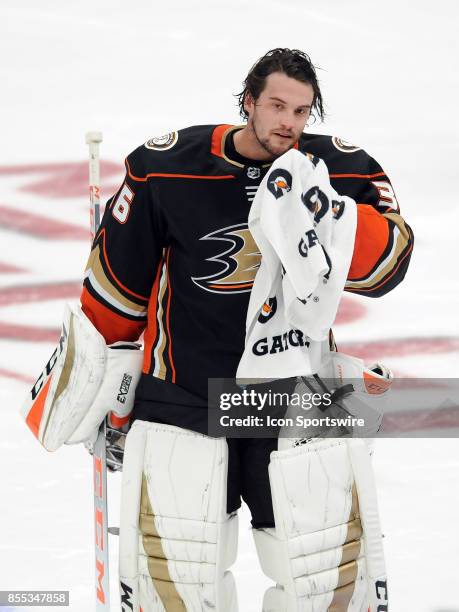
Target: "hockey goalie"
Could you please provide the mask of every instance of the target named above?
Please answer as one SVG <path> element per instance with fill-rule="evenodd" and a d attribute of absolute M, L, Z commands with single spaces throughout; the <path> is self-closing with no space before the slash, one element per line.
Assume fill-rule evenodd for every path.
<path fill-rule="evenodd" d="M 126 158 L 124 182 L 108 202 L 88 258 L 80 305 L 67 307 L 60 343 L 33 388 L 23 410 L 26 423 L 46 449 L 55 451 L 63 444 L 93 444 L 100 425 L 107 417 L 112 430 L 129 430 L 115 462 L 123 470 L 118 567 L 122 612 L 234 612 L 248 609 L 238 598 L 231 567 L 237 556 L 238 511 L 242 500 L 249 506 L 254 539 L 262 571 L 273 581 L 262 602 L 263 612 L 382 612 L 388 609 L 387 582 L 375 484 L 368 441 L 379 430 L 392 373 L 380 363 L 370 366 L 337 350 L 331 329 L 344 291 L 378 299 L 398 285 L 405 276 L 413 244 L 413 233 L 401 216 L 393 187 L 380 165 L 363 150 L 338 138 L 304 132 L 309 116 L 323 117 L 323 102 L 315 70 L 308 56 L 299 50 L 272 49 L 255 64 L 247 76 L 239 99 L 244 125 L 198 125 L 149 139 Z M 296 435 L 212 437 L 208 428 L 208 379 L 229 379 L 242 386 L 278 381 L 291 393 L 312 387 L 330 391 L 331 403 L 318 409 L 320 414 L 364 416 L 365 430 L 314 428 Z M 143 333 L 143 350 L 136 344 Z"/>

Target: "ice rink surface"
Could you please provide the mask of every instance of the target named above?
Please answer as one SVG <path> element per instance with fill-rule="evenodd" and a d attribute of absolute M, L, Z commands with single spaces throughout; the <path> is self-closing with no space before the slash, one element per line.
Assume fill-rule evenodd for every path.
<path fill-rule="evenodd" d="M 410 2 L 362 0 L 311 2 L 304 0 L 263 0 L 220 2 L 171 0 L 167 3 L 107 1 L 3 0 L 0 9 L 0 74 L 2 89 L 0 168 L 0 393 L 1 405 L 0 468 L 0 589 L 70 589 L 71 612 L 93 610 L 93 547 L 91 461 L 82 447 L 67 447 L 51 455 L 40 448 L 18 416 L 19 405 L 51 353 L 58 336 L 64 301 L 77 299 L 89 247 L 85 132 L 91 128 L 104 131 L 102 177 L 103 195 L 107 199 L 120 182 L 123 157 L 147 138 L 193 124 L 239 122 L 234 95 L 253 62 L 269 48 L 284 46 L 306 49 L 318 67 L 328 115 L 325 123 L 309 129 L 335 135 L 362 146 L 381 163 L 393 181 L 403 214 L 417 236 L 411 267 L 404 283 L 390 294 L 376 301 L 346 295 L 334 329 L 339 346 L 368 359 L 380 358 L 401 377 L 457 377 L 459 358 L 457 243 L 459 222 L 457 190 L 458 144 L 457 2 L 451 0 Z M 419 431 L 420 439 L 378 440 L 375 461 L 390 583 L 390 603 L 392 612 L 458 612 L 459 600 L 456 577 L 459 564 L 459 445 L 456 438 L 440 438 L 426 423 Z M 249 528 L 249 515 L 242 509 L 239 557 L 235 567 L 241 612 L 260 612 L 263 592 L 270 583 L 259 570 Z M 118 524 L 119 475 L 110 478 L 110 524 Z M 118 610 L 116 576 L 116 539 L 111 546 L 113 610 Z"/>

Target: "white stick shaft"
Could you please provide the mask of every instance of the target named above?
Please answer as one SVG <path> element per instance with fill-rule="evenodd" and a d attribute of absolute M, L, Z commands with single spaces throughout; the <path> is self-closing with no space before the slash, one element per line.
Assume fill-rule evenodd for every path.
<path fill-rule="evenodd" d="M 110 612 L 110 606 L 109 550 L 108 531 L 107 483 L 106 450 L 105 427 L 105 419 L 100 428 L 97 439 L 95 443 L 93 457 L 94 488 L 95 550 L 96 612 Z"/>
<path fill-rule="evenodd" d="M 86 135 L 86 142 L 89 148 L 89 181 L 90 203 L 90 216 L 91 242 L 93 242 L 100 223 L 100 168 L 99 143 L 102 142 L 102 136 L 101 132 L 88 132 Z"/>
<path fill-rule="evenodd" d="M 95 547 L 96 608 L 96 612 L 110 612 L 110 607 L 109 556 L 108 543 L 108 525 L 107 484 L 106 449 L 105 419 L 99 429 L 98 436 L 94 447 L 93 460 Z M 102 140 L 102 132 L 88 132 L 85 137 L 89 148 L 89 176 L 91 244 L 94 239 L 100 224 L 100 168 L 99 145 Z"/>

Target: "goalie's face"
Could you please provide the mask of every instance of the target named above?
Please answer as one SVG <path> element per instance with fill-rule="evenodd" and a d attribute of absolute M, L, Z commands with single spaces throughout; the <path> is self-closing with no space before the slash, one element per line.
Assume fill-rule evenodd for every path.
<path fill-rule="evenodd" d="M 303 83 L 280 72 L 274 72 L 267 77 L 265 87 L 256 101 L 247 93 L 244 107 L 249 116 L 247 126 L 256 140 L 258 145 L 272 158 L 278 157 L 293 147 L 300 137 L 309 118 L 314 98 L 313 87 L 308 83 Z"/>

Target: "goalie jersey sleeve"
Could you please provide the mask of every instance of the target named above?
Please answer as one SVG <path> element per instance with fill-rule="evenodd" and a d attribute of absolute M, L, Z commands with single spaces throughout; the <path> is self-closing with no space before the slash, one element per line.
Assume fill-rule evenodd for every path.
<path fill-rule="evenodd" d="M 370 297 L 380 297 L 395 288 L 403 279 L 408 268 L 414 241 L 413 232 L 401 215 L 396 196 L 389 178 L 379 164 L 363 150 L 336 137 L 304 134 L 300 145 L 302 149 L 323 159 L 327 165 L 331 182 L 338 194 L 351 196 L 357 203 L 357 227 L 354 251 L 345 290 Z"/>
<path fill-rule="evenodd" d="M 119 340 L 136 341 L 146 327 L 148 306 L 150 295 L 154 287 L 155 277 L 161 261 L 162 247 L 162 238 L 159 215 L 155 202 L 154 185 L 150 182 L 140 180 L 136 177 L 145 175 L 135 151 L 126 160 L 126 176 L 119 190 L 107 203 L 101 225 L 96 235 L 86 268 L 83 290 L 81 295 L 82 309 L 109 344 Z"/>
<path fill-rule="evenodd" d="M 395 192 L 387 175 L 373 158 L 368 158 L 368 175 L 363 178 L 357 200 L 357 227 L 354 251 L 345 290 L 370 297 L 379 297 L 389 292 L 402 281 L 408 268 L 414 241 L 413 232 L 401 215 Z"/>

